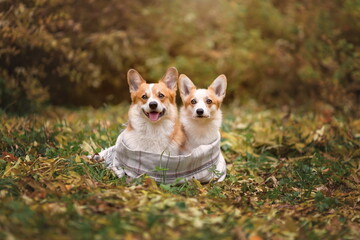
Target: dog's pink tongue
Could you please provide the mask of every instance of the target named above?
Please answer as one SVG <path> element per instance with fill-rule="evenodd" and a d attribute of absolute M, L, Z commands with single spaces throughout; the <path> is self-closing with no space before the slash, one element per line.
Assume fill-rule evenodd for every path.
<path fill-rule="evenodd" d="M 150 120 L 153 121 L 157 121 L 159 117 L 160 113 L 156 112 L 150 112 L 149 115 Z"/>

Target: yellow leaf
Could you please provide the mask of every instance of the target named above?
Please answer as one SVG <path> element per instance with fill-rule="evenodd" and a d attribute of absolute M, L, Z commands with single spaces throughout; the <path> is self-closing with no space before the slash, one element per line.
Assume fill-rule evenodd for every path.
<path fill-rule="evenodd" d="M 75 162 L 80 163 L 81 163 L 81 159 L 79 155 L 76 155 L 75 160 Z"/>
<path fill-rule="evenodd" d="M 7 176 L 16 174 L 18 172 L 17 169 L 21 161 L 20 157 L 15 164 L 15 165 L 11 167 L 10 164 L 7 164 L 5 171 L 3 176 Z"/>

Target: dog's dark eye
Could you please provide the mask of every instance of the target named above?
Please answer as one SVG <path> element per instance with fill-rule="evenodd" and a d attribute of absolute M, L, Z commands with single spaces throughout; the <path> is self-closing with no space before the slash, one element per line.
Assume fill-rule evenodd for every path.
<path fill-rule="evenodd" d="M 159 93 L 158 96 L 160 99 L 164 98 L 165 96 L 161 93 Z"/>
<path fill-rule="evenodd" d="M 207 99 L 206 102 L 208 104 L 212 104 L 212 100 L 211 99 Z"/>
<path fill-rule="evenodd" d="M 196 104 L 197 103 L 196 99 L 192 99 L 191 102 L 191 104 Z"/>
<path fill-rule="evenodd" d="M 144 94 L 142 97 L 142 99 L 146 100 L 147 99 L 149 98 Z"/>

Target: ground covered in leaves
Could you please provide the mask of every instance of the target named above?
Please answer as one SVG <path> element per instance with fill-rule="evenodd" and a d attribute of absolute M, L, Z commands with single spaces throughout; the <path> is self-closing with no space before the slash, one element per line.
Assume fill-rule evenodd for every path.
<path fill-rule="evenodd" d="M 225 117 L 222 129 L 222 150 L 227 162 L 228 174 L 224 182 L 204 184 L 194 181 L 179 185 L 157 184 L 145 175 L 138 179 L 116 178 L 112 172 L 104 168 L 102 163 L 90 161 L 84 156 L 112 145 L 126 120 L 127 105 L 103 108 L 99 110 L 87 109 L 67 110 L 59 108 L 50 108 L 38 115 L 23 117 L 10 116 L 2 113 L 0 117 L 0 239 L 222 239 L 359 239 L 360 227 L 359 161 L 360 157 L 360 120 L 342 116 L 304 112 L 292 113 L 288 110 L 270 110 L 253 105 L 224 109 Z"/>

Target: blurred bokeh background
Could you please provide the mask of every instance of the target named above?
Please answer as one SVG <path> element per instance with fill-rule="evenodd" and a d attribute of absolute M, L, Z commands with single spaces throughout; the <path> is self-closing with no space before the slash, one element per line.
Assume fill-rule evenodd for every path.
<path fill-rule="evenodd" d="M 177 67 L 180 73 L 185 73 L 200 86 L 205 87 L 218 75 L 224 73 L 228 78 L 227 102 L 245 103 L 250 100 L 272 107 L 305 107 L 310 109 L 325 106 L 345 114 L 359 115 L 360 89 L 360 0 L 354 0 L 221 0 L 106 0 L 1 0 L 0 5 L 0 110 L 7 112 L 23 113 L 37 111 L 44 105 L 80 106 L 85 105 L 99 106 L 129 101 L 126 73 L 129 68 L 135 68 L 149 81 L 157 81 L 171 65 Z"/>

